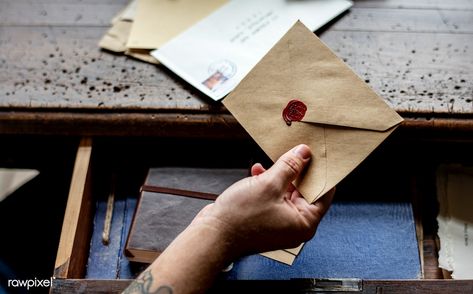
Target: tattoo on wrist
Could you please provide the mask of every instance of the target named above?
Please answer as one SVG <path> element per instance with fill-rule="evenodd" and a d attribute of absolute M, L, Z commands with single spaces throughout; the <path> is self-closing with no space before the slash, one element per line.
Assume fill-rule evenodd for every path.
<path fill-rule="evenodd" d="M 155 291 L 151 291 L 151 287 L 153 283 L 153 277 L 150 270 L 147 270 L 141 274 L 137 279 L 130 284 L 130 286 L 123 291 L 122 294 L 173 294 L 173 289 L 169 286 L 165 285 L 161 286 Z"/>

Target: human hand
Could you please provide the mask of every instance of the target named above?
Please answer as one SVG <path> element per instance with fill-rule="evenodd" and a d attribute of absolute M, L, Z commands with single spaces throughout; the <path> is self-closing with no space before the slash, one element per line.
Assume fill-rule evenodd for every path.
<path fill-rule="evenodd" d="M 310 161 L 311 155 L 309 147 L 305 145 L 298 145 L 280 157 L 270 169 L 266 170 L 259 164 L 255 164 L 251 170 L 252 177 L 245 178 L 231 186 L 219 196 L 216 202 L 205 207 L 194 220 L 193 224 L 204 223 L 217 229 L 231 245 L 233 257 L 245 254 L 285 248 L 292 248 L 312 238 L 320 221 L 330 206 L 335 190 L 333 189 L 314 203 L 310 205 L 294 187 L 292 183 L 302 172 L 306 164 Z"/>
<path fill-rule="evenodd" d="M 307 203 L 291 183 L 296 179 L 310 159 L 310 149 L 305 145 L 299 145 L 283 155 L 270 169 L 266 170 L 259 164 L 255 164 L 251 169 L 252 176 L 244 179 L 232 185 L 217 198 L 216 202 L 205 207 L 192 222 L 163 252 L 138 279 L 134 281 L 124 293 L 134 293 L 139 290 L 141 294 L 144 289 L 148 292 L 158 293 L 160 291 L 180 293 L 204 293 L 221 270 L 238 257 L 245 254 L 295 247 L 313 236 L 321 219 L 329 207 L 334 193 L 334 189 L 312 204 Z"/>

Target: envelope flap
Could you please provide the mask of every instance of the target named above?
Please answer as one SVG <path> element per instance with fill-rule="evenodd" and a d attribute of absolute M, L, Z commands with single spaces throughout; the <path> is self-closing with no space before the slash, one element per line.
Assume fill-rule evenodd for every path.
<path fill-rule="evenodd" d="M 263 58 L 241 82 L 238 87 L 227 96 L 222 102 L 226 107 L 270 158 L 275 161 L 288 150 L 300 143 L 308 144 L 312 151 L 312 159 L 305 171 L 304 176 L 298 179 L 294 184 L 306 199 L 311 202 L 325 190 L 326 181 L 327 162 L 325 140 L 325 131 L 323 127 L 303 124 L 296 124 L 289 128 L 282 118 L 281 113 L 283 106 L 291 95 L 292 91 L 289 86 L 292 78 L 288 42 L 291 34 L 286 34 Z"/>
<path fill-rule="evenodd" d="M 305 122 L 380 131 L 385 131 L 404 120 L 394 111 L 362 80 L 320 40 L 315 36 L 311 38 L 304 37 L 309 33 L 313 35 L 302 23 L 298 22 L 293 28 L 289 41 L 290 62 L 292 79 L 291 81 L 292 95 L 291 99 L 301 100 L 308 107 L 305 115 L 301 121 Z M 300 42 L 303 38 L 305 42 Z"/>
<path fill-rule="evenodd" d="M 313 202 L 323 195 L 336 185 L 373 151 L 376 147 L 392 133 L 402 118 L 385 103 L 309 30 L 298 21 L 222 102 L 227 108 L 271 159 L 275 160 L 291 148 L 302 143 L 309 145 L 312 151 L 312 158 L 304 173 L 293 183 L 309 203 Z M 288 125 L 287 114 L 294 114 L 303 121 Z M 291 103 L 298 106 L 294 112 L 285 111 Z M 333 127 L 343 126 L 348 128 Z"/>
<path fill-rule="evenodd" d="M 402 118 L 390 109 L 386 110 L 380 109 L 380 107 L 366 106 L 359 106 L 335 105 L 327 106 L 315 105 L 311 102 L 307 104 L 308 109 L 305 116 L 301 121 L 303 122 L 337 126 L 369 130 L 378 131 L 385 131 L 402 122 Z"/>

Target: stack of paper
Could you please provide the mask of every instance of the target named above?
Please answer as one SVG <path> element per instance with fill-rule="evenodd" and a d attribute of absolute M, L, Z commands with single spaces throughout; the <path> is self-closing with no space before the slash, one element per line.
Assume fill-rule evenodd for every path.
<path fill-rule="evenodd" d="M 467 168 L 460 166 L 443 166 L 438 170 L 437 181 L 437 190 L 440 207 L 439 214 L 437 218 L 439 228 L 438 233 L 440 240 L 439 263 L 440 267 L 452 272 L 452 278 L 457 279 L 469 279 L 473 278 L 473 180 L 473 168 Z"/>
<path fill-rule="evenodd" d="M 196 24 L 152 53 L 164 65 L 205 94 L 215 100 L 221 99 L 231 91 L 292 26 L 298 19 L 312 31 L 316 30 L 350 7 L 353 3 L 343 0 L 322 1 L 250 0 L 234 0 L 223 6 L 212 14 Z"/>
<path fill-rule="evenodd" d="M 121 52 L 151 63 L 162 63 L 172 71 L 214 100 L 219 100 L 231 91 L 251 69 L 289 29 L 297 20 L 301 20 L 312 32 L 321 27 L 350 7 L 352 3 L 346 0 L 295 1 L 277 0 L 261 0 L 257 1 L 247 0 L 133 0 L 123 11 L 112 20 L 112 27 L 100 41 L 99 46 L 115 52 Z M 148 54 L 153 50 L 152 57 Z"/>
<path fill-rule="evenodd" d="M 111 51 L 126 54 L 144 61 L 157 64 L 157 60 L 149 55 L 150 50 L 158 48 L 177 35 L 211 13 L 216 9 L 227 2 L 229 0 L 201 0 L 197 1 L 191 0 L 132 0 L 127 7 L 116 16 L 112 21 L 112 27 L 101 40 L 99 44 L 100 47 Z"/>

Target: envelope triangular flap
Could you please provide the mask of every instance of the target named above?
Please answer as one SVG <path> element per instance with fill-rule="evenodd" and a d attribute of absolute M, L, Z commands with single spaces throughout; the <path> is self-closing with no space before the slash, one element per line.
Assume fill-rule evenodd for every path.
<path fill-rule="evenodd" d="M 289 129 L 282 118 L 282 110 L 292 96 L 290 58 L 288 47 L 290 35 L 288 32 L 250 72 L 240 83 L 238 87 L 224 99 L 223 103 L 227 108 L 257 143 L 274 162 L 285 152 L 296 145 L 303 143 L 308 145 L 312 151 L 313 159 L 306 170 L 305 178 L 317 179 L 308 183 L 303 181 L 296 183 L 300 192 L 305 196 L 308 201 L 324 191 L 326 179 L 326 162 L 324 138 L 324 128 L 316 125 L 308 127 L 304 124 L 295 124 Z"/>
<path fill-rule="evenodd" d="M 291 148 L 302 143 L 307 144 L 312 149 L 312 159 L 303 176 L 294 183 L 308 202 L 313 202 L 337 184 L 374 150 L 395 128 L 396 123 L 403 120 L 379 98 L 310 31 L 302 23 L 297 22 L 223 101 L 226 107 L 270 158 L 274 161 Z M 293 122 L 291 126 L 286 125 L 282 113 L 288 102 L 296 98 L 307 105 L 308 109 L 303 122 Z M 369 120 L 365 115 L 353 114 L 351 110 L 346 114 L 341 113 L 340 108 L 352 106 L 361 111 L 376 112 L 380 107 L 383 114 L 378 123 Z M 349 128 L 339 128 L 345 125 Z M 306 123 L 308 117 L 310 123 Z"/>
<path fill-rule="evenodd" d="M 304 122 L 380 131 L 385 131 L 401 122 L 402 118 L 394 111 L 363 81 L 318 38 L 300 22 L 297 22 L 291 30 L 289 41 L 290 65 L 292 69 L 291 76 L 291 85 L 294 98 L 306 103 L 307 111 L 302 121 Z"/>

